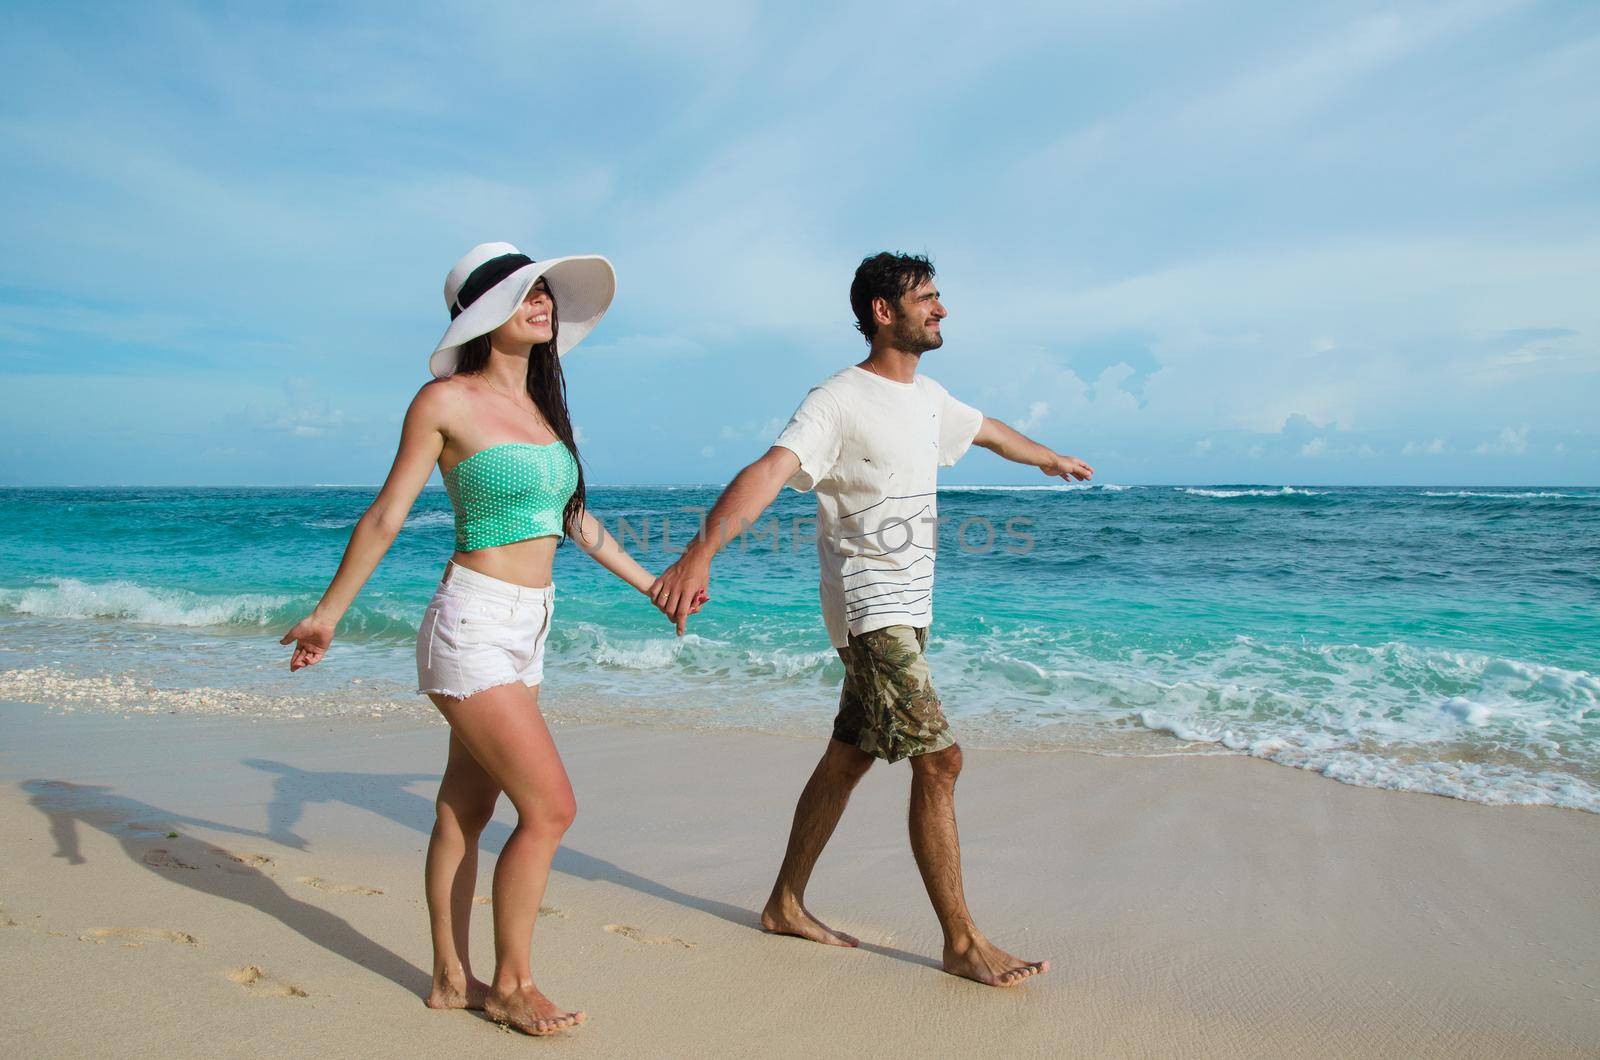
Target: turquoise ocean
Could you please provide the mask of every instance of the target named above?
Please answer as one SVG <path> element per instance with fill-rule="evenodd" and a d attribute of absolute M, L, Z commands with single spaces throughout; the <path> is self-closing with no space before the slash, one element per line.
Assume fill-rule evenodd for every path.
<path fill-rule="evenodd" d="M 967 745 L 1139 755 L 1247 754 L 1361 785 L 1428 792 L 1490 803 L 1548 804 L 1600 812 L 1600 490 L 1224 486 L 945 487 L 930 666 L 957 734 Z M 294 724 L 325 717 L 430 716 L 433 708 L 414 693 L 413 635 L 454 539 L 447 496 L 429 488 L 321 665 L 291 676 L 277 637 L 314 604 L 373 488 L 0 490 L 0 697 L 131 713 L 233 714 Z M 818 615 L 811 498 L 785 491 L 758 535 L 718 557 L 710 603 L 681 640 L 648 602 L 568 545 L 557 554 L 558 602 L 544 689 L 548 708 L 568 716 L 700 727 L 738 727 L 826 738 L 842 672 Z M 590 506 L 650 569 L 661 570 L 693 532 L 716 487 L 592 486 Z"/>

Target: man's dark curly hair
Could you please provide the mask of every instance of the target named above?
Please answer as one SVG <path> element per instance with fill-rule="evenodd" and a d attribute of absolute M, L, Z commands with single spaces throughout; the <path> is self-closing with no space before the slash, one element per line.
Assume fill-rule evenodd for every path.
<path fill-rule="evenodd" d="M 880 297 L 893 305 L 907 292 L 935 276 L 934 266 L 926 256 L 897 254 L 884 251 L 863 259 L 855 274 L 850 290 L 850 303 L 857 320 L 856 326 L 870 345 L 877 330 L 877 324 L 873 316 L 872 302 Z"/>

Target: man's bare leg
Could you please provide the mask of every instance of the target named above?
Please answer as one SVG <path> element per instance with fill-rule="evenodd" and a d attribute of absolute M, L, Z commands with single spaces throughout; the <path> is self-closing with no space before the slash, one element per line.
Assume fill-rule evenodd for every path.
<path fill-rule="evenodd" d="M 909 821 L 912 850 L 944 933 L 943 966 L 947 972 L 992 986 L 1010 986 L 1048 970 L 1048 961 L 1031 962 L 1016 958 L 995 946 L 976 928 L 965 901 L 954 802 L 954 788 L 962 766 L 962 753 L 958 744 L 942 750 L 911 758 L 912 780 Z"/>
<path fill-rule="evenodd" d="M 800 937 L 830 945 L 852 947 L 859 945 L 857 938 L 830 929 L 806 910 L 803 895 L 816 862 L 835 829 L 853 790 L 875 759 L 857 747 L 832 739 L 807 784 L 797 804 L 785 857 L 771 895 L 762 914 L 762 925 L 767 931 Z"/>

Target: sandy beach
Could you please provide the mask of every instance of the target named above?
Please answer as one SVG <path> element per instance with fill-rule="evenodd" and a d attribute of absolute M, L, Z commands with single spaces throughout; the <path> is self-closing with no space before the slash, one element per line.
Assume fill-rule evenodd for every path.
<path fill-rule="evenodd" d="M 793 804 L 821 741 L 627 726 L 559 725 L 556 733 L 579 794 L 580 816 L 559 856 L 536 938 L 535 973 L 553 998 L 588 1011 L 589 1023 L 558 1041 L 529 1041 L 471 1014 L 430 1012 L 419 1001 L 430 963 L 419 877 L 445 735 L 442 727 L 392 721 L 277 722 L 69 713 L 13 702 L 0 707 L 5 735 L 0 760 L 0 979 L 8 985 L 0 1036 L 30 1056 L 438 1055 L 457 1048 L 492 1056 L 555 1048 L 570 1056 L 1006 1055 L 1011 1056 L 1581 1056 L 1600 1045 L 1600 818 L 1576 811 L 1494 807 L 1347 785 L 1243 757 L 1108 758 L 1075 753 L 972 752 L 959 791 L 969 896 L 983 927 L 1018 954 L 1051 959 L 1053 971 L 1026 987 L 1002 992 L 958 980 L 937 969 L 938 935 L 904 837 L 905 767 L 878 767 L 865 781 L 813 883 L 812 908 L 865 943 L 853 953 L 765 935 L 755 926 Z M 490 918 L 473 923 L 478 969 L 490 971 Z M 504 811 L 483 838 L 490 855 L 508 834 Z"/>

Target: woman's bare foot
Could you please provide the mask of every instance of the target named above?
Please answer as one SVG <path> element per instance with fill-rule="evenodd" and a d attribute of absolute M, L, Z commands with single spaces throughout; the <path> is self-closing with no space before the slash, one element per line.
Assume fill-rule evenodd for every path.
<path fill-rule="evenodd" d="M 488 984 L 473 977 L 435 977 L 425 1003 L 430 1008 L 440 1010 L 483 1010 L 489 989 Z"/>
<path fill-rule="evenodd" d="M 1014 957 L 995 946 L 981 935 L 961 946 L 946 944 L 942 965 L 947 972 L 987 985 L 1002 987 L 1014 986 L 1029 978 L 1042 974 L 1049 969 L 1049 961 L 1030 962 Z"/>
<path fill-rule="evenodd" d="M 763 928 L 770 933 L 794 936 L 829 945 L 845 947 L 859 947 L 859 940 L 852 936 L 829 928 L 811 914 L 799 902 L 785 902 L 776 898 L 769 901 L 761 916 Z"/>
<path fill-rule="evenodd" d="M 574 1027 L 584 1021 L 586 1015 L 581 1011 L 567 1011 L 556 1005 L 530 984 L 505 993 L 490 989 L 483 1007 L 485 1014 L 496 1022 L 528 1035 L 543 1036 Z"/>

